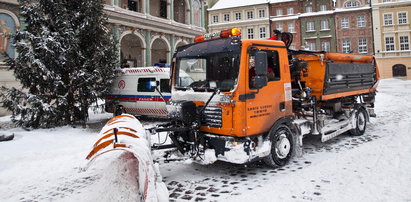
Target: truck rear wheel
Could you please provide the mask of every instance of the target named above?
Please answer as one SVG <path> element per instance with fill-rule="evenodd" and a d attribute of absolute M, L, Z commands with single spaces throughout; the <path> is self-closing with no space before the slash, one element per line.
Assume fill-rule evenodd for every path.
<path fill-rule="evenodd" d="M 356 113 L 355 116 L 355 121 L 356 125 L 355 128 L 350 130 L 351 135 L 355 136 L 359 136 L 363 135 L 366 129 L 367 121 L 367 114 L 363 108 L 359 108 Z"/>
<path fill-rule="evenodd" d="M 272 167 L 281 167 L 287 164 L 291 158 L 293 153 L 294 143 L 292 133 L 289 127 L 285 125 L 282 124 L 277 127 L 272 129 L 269 134 L 269 137 L 272 144 L 271 149 L 270 155 L 264 158 L 264 162 L 269 166 Z"/>

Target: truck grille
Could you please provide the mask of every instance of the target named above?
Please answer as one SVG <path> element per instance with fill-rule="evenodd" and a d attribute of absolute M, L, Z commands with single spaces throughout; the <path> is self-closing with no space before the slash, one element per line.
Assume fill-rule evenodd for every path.
<path fill-rule="evenodd" d="M 204 111 L 201 117 L 201 122 L 202 126 L 207 126 L 217 128 L 221 128 L 222 126 L 222 107 L 208 106 Z M 204 106 L 200 106 L 199 109 L 200 109 Z"/>

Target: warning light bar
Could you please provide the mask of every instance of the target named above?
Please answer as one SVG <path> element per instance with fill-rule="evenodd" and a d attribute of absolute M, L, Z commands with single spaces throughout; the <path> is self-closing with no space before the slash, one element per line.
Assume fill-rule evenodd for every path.
<path fill-rule="evenodd" d="M 236 28 L 232 28 L 232 29 L 223 30 L 219 32 L 210 33 L 196 36 L 194 39 L 195 44 L 196 43 L 201 42 L 208 40 L 220 38 L 226 38 L 232 36 L 240 36 L 241 34 L 241 33 L 240 29 Z"/>

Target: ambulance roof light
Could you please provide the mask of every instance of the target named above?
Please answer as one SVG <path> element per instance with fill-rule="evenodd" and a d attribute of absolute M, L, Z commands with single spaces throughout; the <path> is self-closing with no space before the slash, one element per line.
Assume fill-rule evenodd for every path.
<path fill-rule="evenodd" d="M 194 40 L 195 43 L 202 42 L 208 40 L 220 38 L 226 38 L 232 36 L 240 36 L 241 34 L 241 33 L 240 29 L 236 28 L 230 28 L 232 29 L 223 30 L 219 32 L 217 32 L 206 34 L 196 36 Z"/>

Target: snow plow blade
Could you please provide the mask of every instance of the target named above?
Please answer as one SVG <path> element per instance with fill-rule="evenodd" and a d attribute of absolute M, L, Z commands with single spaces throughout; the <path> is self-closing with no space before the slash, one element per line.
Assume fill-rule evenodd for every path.
<path fill-rule="evenodd" d="M 168 201 L 168 191 L 165 184 L 162 182 L 162 178 L 159 172 L 158 164 L 154 164 L 151 154 L 150 145 L 146 138 L 150 138 L 142 125 L 134 116 L 127 114 L 123 114 L 118 116 L 117 116 L 110 119 L 99 133 L 98 138 L 89 154 L 88 154 L 86 158 L 89 162 L 84 170 L 87 170 L 94 161 L 103 154 L 114 151 L 127 152 L 132 153 L 135 158 L 136 158 L 137 162 L 136 166 L 138 171 L 138 182 L 140 194 L 144 201 Z"/>

